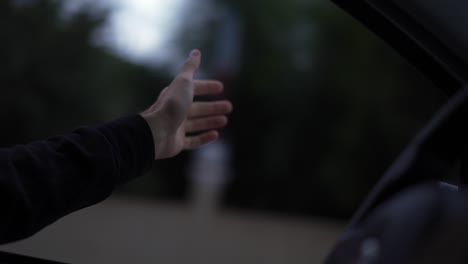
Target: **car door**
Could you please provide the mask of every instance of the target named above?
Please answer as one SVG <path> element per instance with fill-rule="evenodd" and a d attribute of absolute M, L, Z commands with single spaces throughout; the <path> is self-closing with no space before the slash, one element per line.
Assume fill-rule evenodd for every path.
<path fill-rule="evenodd" d="M 421 221 L 411 222 L 407 215 L 398 214 L 396 208 L 404 212 L 408 210 L 399 205 L 413 202 L 409 200 L 399 200 L 395 198 L 403 191 L 422 184 L 436 182 L 450 169 L 460 163 L 460 185 L 466 184 L 467 174 L 467 160 L 468 146 L 466 138 L 468 131 L 465 124 L 468 119 L 468 93 L 466 87 L 468 80 L 468 19 L 468 2 L 463 0 L 333 0 L 336 4 L 362 23 L 389 44 L 426 76 L 449 95 L 447 102 L 427 125 L 422 130 L 383 176 L 356 212 L 349 226 L 330 255 L 327 263 L 385 263 L 383 262 L 359 262 L 362 247 L 369 237 L 368 224 L 375 225 L 370 219 L 379 219 L 381 226 L 372 236 L 384 239 L 392 238 L 399 242 L 398 233 L 424 223 L 428 219 L 421 217 L 422 213 L 416 216 L 409 216 Z M 398 222 L 399 227 L 391 226 L 397 234 L 385 230 L 390 224 Z M 420 190 L 414 190 L 414 196 L 408 195 L 405 198 L 417 197 Z M 434 212 L 438 210 L 429 205 L 427 212 Z M 407 245 L 415 246 L 420 241 L 414 238 L 415 243 Z M 394 247 L 398 249 L 403 247 L 403 243 Z M 401 228 L 406 223 L 413 226 Z M 336 262 L 344 259 L 348 260 L 345 262 Z M 419 209 L 415 204 L 415 213 Z"/>

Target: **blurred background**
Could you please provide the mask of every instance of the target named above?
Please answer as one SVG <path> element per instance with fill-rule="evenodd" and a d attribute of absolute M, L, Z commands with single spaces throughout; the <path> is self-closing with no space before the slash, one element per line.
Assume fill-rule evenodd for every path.
<path fill-rule="evenodd" d="M 67 132 L 79 126 L 95 124 L 146 109 L 169 82 L 192 47 L 203 51 L 203 65 L 197 77 L 223 80 L 226 88 L 225 96 L 235 103 L 229 127 L 223 131 L 221 140 L 204 148 L 181 155 L 174 159 L 155 162 L 153 172 L 123 186 L 106 202 L 66 217 L 31 239 L 1 248 L 5 250 L 74 263 L 155 263 L 240 263 L 316 263 L 323 258 L 355 209 L 403 148 L 446 98 L 443 94 L 388 46 L 328 0 L 305 1 L 247 0 L 4 0 L 0 2 L 0 119 L 3 125 L 0 131 L 0 146 L 5 147 Z"/>

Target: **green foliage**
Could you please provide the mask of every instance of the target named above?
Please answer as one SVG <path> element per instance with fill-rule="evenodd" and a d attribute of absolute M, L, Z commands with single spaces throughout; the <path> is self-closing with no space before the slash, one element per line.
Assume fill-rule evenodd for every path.
<path fill-rule="evenodd" d="M 27 1 L 19 6 L 15 1 L 7 0 L 0 3 L 0 30 L 2 37 L 0 44 L 0 85 L 2 93 L 0 100 L 0 119 L 5 126 L 0 133 L 2 145 L 8 145 L 42 138 L 69 130 L 81 125 L 100 122 L 134 111 L 142 110 L 168 82 L 166 74 L 160 72 L 158 76 L 147 69 L 129 63 L 102 48 L 94 47 L 90 44 L 91 35 L 106 19 L 106 12 L 99 13 L 84 9 L 68 17 L 63 14 L 61 1 L 49 1 L 43 0 Z"/>

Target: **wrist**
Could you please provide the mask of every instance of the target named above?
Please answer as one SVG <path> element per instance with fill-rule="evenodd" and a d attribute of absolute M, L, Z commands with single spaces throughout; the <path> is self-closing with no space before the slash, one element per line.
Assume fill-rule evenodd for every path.
<path fill-rule="evenodd" d="M 154 152 L 155 156 L 154 159 L 161 159 L 164 155 L 165 149 L 167 149 L 168 137 L 169 134 L 164 127 L 163 122 L 161 122 L 160 115 L 156 112 L 147 113 L 146 111 L 140 114 L 146 121 L 151 129 L 151 133 L 153 138 L 154 146 Z"/>

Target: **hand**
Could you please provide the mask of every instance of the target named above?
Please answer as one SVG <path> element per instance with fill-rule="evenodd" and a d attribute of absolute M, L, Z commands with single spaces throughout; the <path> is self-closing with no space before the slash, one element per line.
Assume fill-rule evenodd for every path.
<path fill-rule="evenodd" d="M 155 153 L 155 159 L 169 158 L 177 155 L 183 150 L 193 149 L 209 143 L 216 140 L 219 136 L 216 130 L 225 127 L 228 121 L 226 115 L 232 111 L 232 104 L 228 101 L 198 102 L 193 102 L 194 95 L 210 95 L 222 93 L 223 89 L 222 83 L 217 81 L 194 81 L 193 77 L 201 62 L 201 52 L 194 49 L 180 71 L 171 84 L 161 92 L 156 102 L 148 109 L 141 114 L 148 123 L 151 129 L 154 141 Z M 204 132 L 195 136 L 188 136 L 185 134 L 193 132 Z"/>

